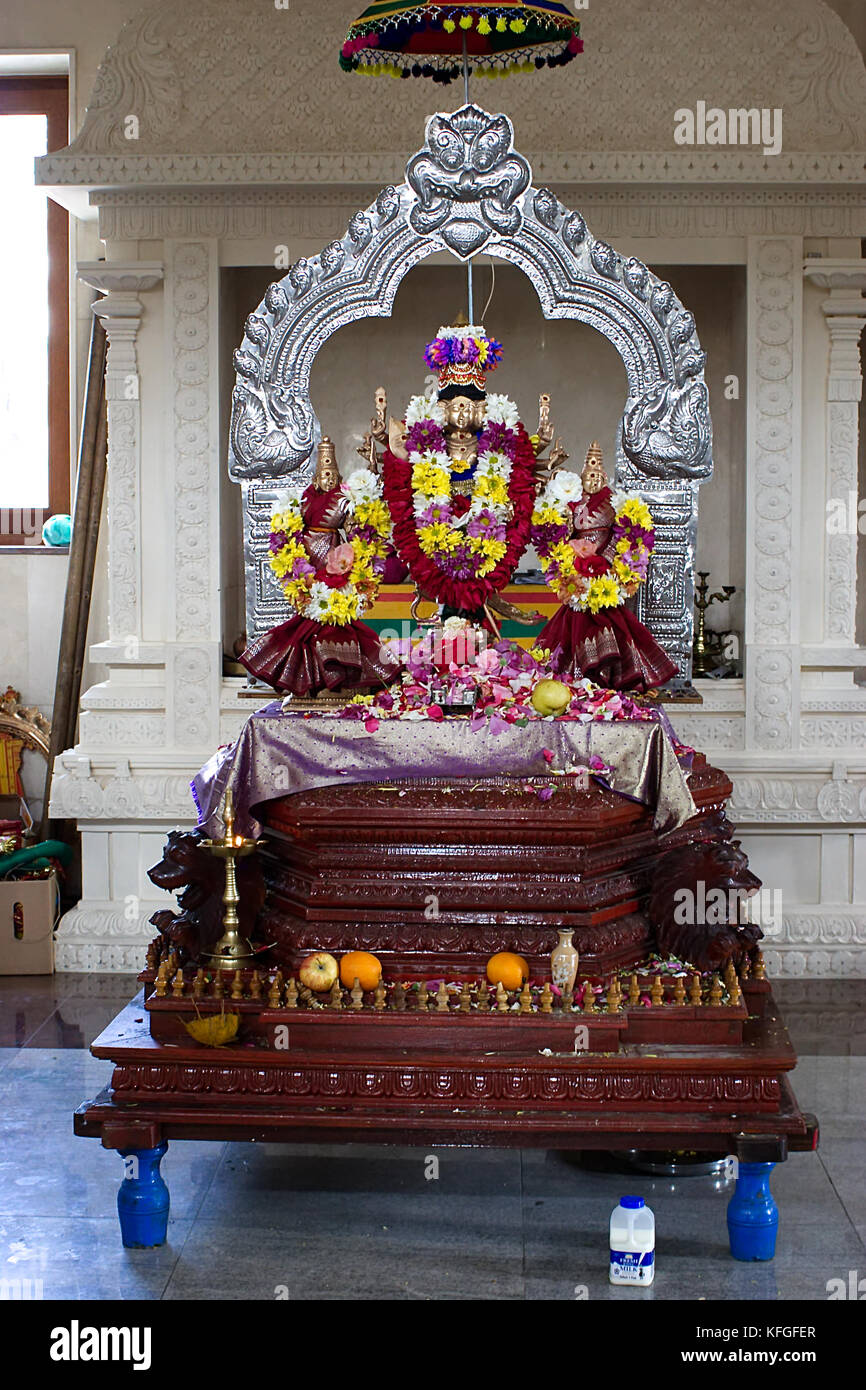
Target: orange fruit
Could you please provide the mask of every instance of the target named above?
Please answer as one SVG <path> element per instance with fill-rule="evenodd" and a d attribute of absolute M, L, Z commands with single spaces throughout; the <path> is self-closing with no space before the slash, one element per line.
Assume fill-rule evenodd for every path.
<path fill-rule="evenodd" d="M 509 952 L 500 952 L 495 954 L 487 961 L 486 972 L 488 980 L 491 984 L 496 985 L 501 982 L 504 988 L 508 990 L 520 989 L 529 976 L 529 969 L 528 964 L 522 956 Z"/>
<path fill-rule="evenodd" d="M 341 982 L 346 988 L 351 988 L 357 978 L 363 990 L 374 990 L 380 982 L 382 975 L 382 967 L 380 962 L 373 954 L 362 951 L 355 951 L 345 954 L 342 958 L 340 964 L 340 976 Z"/>

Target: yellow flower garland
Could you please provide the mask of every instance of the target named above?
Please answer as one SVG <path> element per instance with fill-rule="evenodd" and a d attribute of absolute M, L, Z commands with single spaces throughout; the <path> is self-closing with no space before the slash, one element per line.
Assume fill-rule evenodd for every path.
<path fill-rule="evenodd" d="M 595 614 L 604 609 L 620 607 L 646 578 L 646 566 L 653 548 L 643 540 L 624 536 L 616 541 L 616 554 L 607 574 L 589 577 L 577 572 L 575 551 L 567 539 L 545 543 L 541 537 L 536 542 L 543 564 L 546 582 L 562 603 L 580 611 L 589 611 Z M 555 490 L 551 491 L 553 478 L 537 499 L 532 518 L 533 528 L 558 527 L 571 529 L 571 516 L 567 501 L 557 497 Z M 653 522 L 650 510 L 638 495 L 630 495 L 617 502 L 615 525 L 629 523 L 647 532 L 652 532 Z M 629 560 L 643 565 L 643 574 Z"/>
<path fill-rule="evenodd" d="M 374 561 L 386 558 L 391 528 L 390 514 L 381 494 L 381 483 L 376 479 L 376 495 L 355 500 L 347 491 L 350 500 L 345 528 L 348 542 L 353 546 L 354 558 L 347 582 L 342 588 L 330 588 L 316 578 L 303 542 L 304 523 L 299 492 L 289 495 L 286 501 L 276 507 L 271 518 L 271 535 L 283 533 L 287 539 L 279 549 L 270 553 L 270 566 L 290 604 L 299 615 L 333 626 L 343 626 L 354 621 L 375 602 L 382 579 L 374 567 Z M 296 560 L 303 560 L 311 572 L 293 577 Z M 362 528 L 371 528 L 375 534 L 371 541 L 355 533 Z"/>

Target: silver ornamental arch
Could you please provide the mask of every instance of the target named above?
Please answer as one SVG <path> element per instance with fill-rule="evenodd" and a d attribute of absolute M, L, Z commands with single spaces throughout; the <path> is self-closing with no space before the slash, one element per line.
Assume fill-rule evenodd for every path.
<path fill-rule="evenodd" d="M 550 189 L 533 187 L 530 163 L 514 149 L 512 121 L 470 104 L 451 114 L 438 113 L 427 121 L 425 147 L 409 160 L 403 185 L 384 189 L 370 206 L 352 217 L 346 235 L 313 258 L 299 260 L 281 281 L 270 285 L 259 307 L 247 318 L 243 343 L 233 356 L 237 375 L 232 404 L 229 472 L 243 488 L 247 631 L 251 638 L 286 619 L 285 601 L 268 565 L 269 518 L 275 494 L 288 482 L 309 482 L 321 431 L 310 397 L 310 372 L 319 349 L 341 326 L 368 317 L 388 317 L 402 278 L 420 261 L 445 250 L 464 261 L 481 251 L 519 266 L 534 284 L 545 318 L 578 319 L 602 333 L 618 350 L 627 372 L 628 393 L 616 446 L 616 483 L 641 492 L 652 508 L 657 539 L 648 582 L 641 591 L 639 614 L 678 664 L 683 677 L 690 678 L 698 486 L 712 474 L 712 433 L 704 364 L 694 320 L 671 289 L 636 258 L 626 259 L 592 235 L 580 213 L 564 207 Z"/>

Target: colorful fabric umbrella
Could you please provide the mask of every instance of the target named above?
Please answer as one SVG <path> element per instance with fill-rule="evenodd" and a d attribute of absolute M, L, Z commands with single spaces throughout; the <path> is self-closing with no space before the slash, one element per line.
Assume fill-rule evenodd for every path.
<path fill-rule="evenodd" d="M 343 69 L 375 75 L 427 77 L 444 84 L 473 72 L 479 75 L 497 76 L 565 65 L 583 50 L 579 22 L 570 7 L 555 0 L 471 0 L 471 4 L 450 0 L 417 0 L 413 5 L 383 0 L 368 6 L 351 26 L 339 57 Z"/>

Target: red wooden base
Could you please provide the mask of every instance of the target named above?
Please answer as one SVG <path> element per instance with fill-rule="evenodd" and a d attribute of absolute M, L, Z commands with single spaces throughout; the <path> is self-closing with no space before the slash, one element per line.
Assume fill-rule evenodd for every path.
<path fill-rule="evenodd" d="M 583 972 L 597 976 L 639 962 L 651 947 L 652 934 L 643 909 L 653 870 L 663 852 L 726 834 L 725 805 L 733 787 L 726 775 L 698 756 L 689 782 L 698 813 L 678 830 L 659 838 L 647 808 L 594 784 L 582 791 L 573 778 L 564 778 L 551 802 L 541 802 L 514 779 L 411 782 L 380 786 L 365 783 L 298 793 L 263 808 L 266 838 L 261 850 L 268 890 L 267 904 L 259 919 L 259 939 L 273 945 L 272 958 L 293 970 L 311 950 L 371 950 L 381 959 L 387 979 L 478 976 L 491 953 L 513 949 L 527 958 L 533 977 L 546 979 L 559 925 L 573 928 Z"/>
<path fill-rule="evenodd" d="M 266 1138 L 283 1142 L 334 1141 L 582 1148 L 712 1149 L 735 1154 L 750 1137 L 761 1136 L 779 1151 L 815 1146 L 816 1122 L 799 1112 L 786 1078 L 796 1059 L 769 991 L 753 987 L 746 996 L 751 1015 L 742 1024 L 742 1041 L 725 1045 L 678 1045 L 627 1041 L 632 1011 L 589 1019 L 588 1028 L 610 1044 L 610 1051 L 574 1050 L 575 1029 L 586 1026 L 581 1015 L 524 1018 L 518 1015 L 461 1020 L 454 1018 L 363 1014 L 307 1015 L 287 1010 L 262 1010 L 260 1038 L 220 1049 L 151 1037 L 149 1019 L 170 1018 L 174 1001 L 138 998 L 125 1009 L 92 1045 L 93 1054 L 115 1062 L 111 1090 L 76 1113 L 75 1133 L 101 1137 L 105 1147 L 152 1147 L 167 1138 Z M 443 1046 L 429 1045 L 438 1031 Z M 649 1011 L 670 1016 L 673 1008 Z"/>
<path fill-rule="evenodd" d="M 659 838 L 648 809 L 596 786 L 582 792 L 569 778 L 552 801 L 541 802 L 507 779 L 458 784 L 356 785 L 297 794 L 268 807 L 263 854 L 267 895 L 254 935 L 271 950 L 256 960 L 259 969 L 218 976 L 168 955 L 165 941 L 151 949 L 142 992 L 95 1041 L 92 1052 L 115 1063 L 110 1089 L 75 1113 L 75 1133 L 100 1137 L 105 1147 L 150 1152 L 172 1138 L 560 1148 L 712 1151 L 770 1164 L 817 1143 L 817 1122 L 798 1109 L 787 1077 L 797 1062 L 759 961 L 738 944 L 739 979 L 730 962 L 725 984 L 692 976 L 688 996 L 679 977 L 647 993 L 648 978 L 621 981 L 636 1003 L 618 994 L 611 977 L 644 961 L 654 942 L 645 908 L 660 856 L 683 845 L 726 842 L 728 779 L 698 756 L 690 783 L 698 813 L 685 826 Z M 372 949 L 382 962 L 388 989 L 311 997 L 295 979 L 300 958 L 316 949 Z M 580 955 L 578 982 L 602 980 L 605 992 L 589 1012 L 550 1006 L 550 957 L 560 926 L 571 926 Z M 534 988 L 496 1000 L 467 983 L 483 979 L 488 956 L 508 948 L 528 957 Z M 191 1037 L 186 1026 L 214 1014 L 233 1014 L 237 1032 L 228 1046 L 210 1049 Z M 427 980 L 462 982 L 459 996 L 444 986 L 427 993 Z"/>

